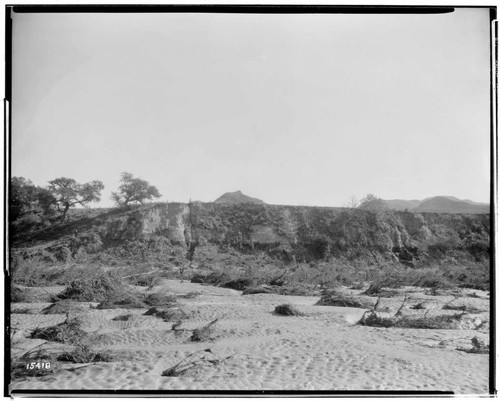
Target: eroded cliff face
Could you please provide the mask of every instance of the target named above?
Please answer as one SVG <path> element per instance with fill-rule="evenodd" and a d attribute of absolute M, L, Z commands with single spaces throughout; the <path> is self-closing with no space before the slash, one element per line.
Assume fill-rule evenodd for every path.
<path fill-rule="evenodd" d="M 177 203 L 170 203 L 168 204 L 162 204 L 144 208 L 137 209 L 126 214 L 110 220 L 105 223 L 104 238 L 105 242 L 119 243 L 124 241 L 137 240 L 147 240 L 153 237 L 162 236 L 168 239 L 172 245 L 177 245 L 184 246 L 190 243 L 191 232 L 190 217 L 190 209 L 187 204 Z"/>
<path fill-rule="evenodd" d="M 451 261 L 462 262 L 487 260 L 489 256 L 490 230 L 489 215 L 471 215 L 399 212 L 395 211 L 377 212 L 355 209 L 269 205 L 263 204 L 225 204 L 196 202 L 191 204 L 175 203 L 150 205 L 127 211 L 112 211 L 81 223 L 77 234 L 73 235 L 69 225 L 51 233 L 60 237 L 45 248 L 60 258 L 76 257 L 80 252 L 95 254 L 104 252 L 125 258 L 135 255 L 139 261 L 156 252 L 156 260 L 175 259 L 175 263 L 182 263 L 193 260 L 201 263 L 208 254 L 256 255 L 263 253 L 287 263 L 319 261 L 335 258 L 353 261 L 360 260 L 372 262 L 396 261 L 409 266 L 422 266 L 435 261 Z"/>
<path fill-rule="evenodd" d="M 209 203 L 194 203 L 189 204 L 170 204 L 158 205 L 131 213 L 124 225 L 107 231 L 117 234 L 119 238 L 148 239 L 155 236 L 165 236 L 172 244 L 188 247 L 192 257 L 205 246 L 218 246 L 222 252 L 229 248 L 246 253 L 261 251 L 285 260 L 308 261 L 335 257 L 389 259 L 412 265 L 435 259 L 450 257 L 461 259 L 487 258 L 489 250 L 489 215 L 419 214 L 408 212 L 375 212 L 353 209 L 244 204 L 234 205 Z"/>

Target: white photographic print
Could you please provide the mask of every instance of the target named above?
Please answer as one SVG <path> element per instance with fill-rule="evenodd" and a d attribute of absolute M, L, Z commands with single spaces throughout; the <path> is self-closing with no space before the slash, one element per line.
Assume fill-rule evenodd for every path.
<path fill-rule="evenodd" d="M 269 395 L 274 394 L 329 395 L 349 394 L 488 395 L 494 391 L 491 350 L 492 268 L 491 224 L 493 111 L 492 73 L 495 7 L 409 7 L 211 6 L 93 7 L 89 8 L 9 6 L 11 57 L 7 65 L 8 135 L 8 270 L 6 290 L 10 291 L 8 353 L 10 372 L 7 392 L 12 395 L 137 394 Z"/>

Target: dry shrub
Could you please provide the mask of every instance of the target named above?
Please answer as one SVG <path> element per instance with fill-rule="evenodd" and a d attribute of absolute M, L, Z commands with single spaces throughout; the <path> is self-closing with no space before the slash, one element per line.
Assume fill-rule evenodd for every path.
<path fill-rule="evenodd" d="M 126 314 L 124 315 L 120 315 L 113 318 L 110 320 L 117 321 L 129 321 L 132 317 L 134 315 L 130 314 Z"/>
<path fill-rule="evenodd" d="M 274 287 L 278 289 L 278 293 L 282 295 L 306 296 L 315 296 L 319 294 L 318 290 L 312 285 L 298 284 L 295 285 L 289 284 L 278 287 Z"/>
<path fill-rule="evenodd" d="M 172 295 L 163 294 L 159 292 L 155 292 L 157 293 L 152 293 L 147 295 L 144 301 L 145 304 L 149 306 L 155 307 L 170 306 L 174 305 L 177 301 L 176 297 Z"/>
<path fill-rule="evenodd" d="M 66 352 L 60 355 L 56 360 L 75 363 L 84 363 L 105 362 L 109 362 L 113 360 L 112 356 L 106 352 L 97 352 L 88 344 L 81 343 L 83 344 L 77 344 L 74 349 L 70 352 Z"/>
<path fill-rule="evenodd" d="M 445 292 L 441 290 L 439 290 L 435 288 L 429 288 L 431 289 L 427 289 L 424 293 L 426 295 L 434 296 L 438 296 L 445 295 Z"/>
<path fill-rule="evenodd" d="M 80 305 L 75 302 L 69 301 L 59 301 L 43 309 L 40 313 L 43 314 L 66 314 L 73 310 L 78 309 L 84 309 L 84 306 Z"/>
<path fill-rule="evenodd" d="M 190 282 L 192 283 L 196 283 L 203 284 L 207 278 L 208 276 L 208 274 L 196 273 L 191 278 Z"/>
<path fill-rule="evenodd" d="M 283 272 L 282 274 L 269 280 L 269 284 L 273 286 L 283 286 L 285 283 L 286 285 L 286 280 L 282 277 L 284 277 L 286 272 Z"/>
<path fill-rule="evenodd" d="M 172 308 L 162 313 L 160 312 L 158 316 L 162 318 L 166 322 L 182 320 L 188 319 L 189 317 L 188 313 L 183 310 L 184 309 L 176 308 Z"/>
<path fill-rule="evenodd" d="M 147 277 L 138 278 L 134 280 L 131 280 L 131 283 L 138 286 L 147 287 L 153 286 L 158 284 L 161 280 L 161 278 L 154 276 L 145 276 Z"/>
<path fill-rule="evenodd" d="M 254 286 L 256 281 L 248 278 L 240 278 L 238 279 L 232 280 L 222 284 L 222 287 L 229 288 L 242 291 L 249 287 Z"/>
<path fill-rule="evenodd" d="M 76 344 L 81 342 L 87 335 L 81 328 L 82 324 L 80 320 L 76 319 L 72 319 L 72 320 L 61 323 L 57 325 L 44 328 L 37 328 L 31 333 L 31 338 L 39 338 L 47 341 L 58 342 L 68 344 Z"/>
<path fill-rule="evenodd" d="M 159 268 L 154 268 L 154 270 L 146 271 L 141 273 L 137 273 L 137 268 L 134 267 L 130 275 L 123 277 L 132 285 L 147 287 L 151 287 L 157 285 L 167 276 L 167 272 Z"/>
<path fill-rule="evenodd" d="M 192 376 L 197 375 L 200 371 L 202 369 L 206 367 L 215 366 L 227 359 L 231 357 L 231 356 L 221 359 L 215 356 L 209 348 L 204 350 L 192 353 L 175 365 L 163 371 L 161 375 L 169 377 Z"/>
<path fill-rule="evenodd" d="M 400 319 L 393 316 L 389 317 L 384 317 L 372 310 L 365 312 L 358 323 L 358 324 L 366 326 L 379 327 L 393 327 L 395 324 L 395 322 Z"/>
<path fill-rule="evenodd" d="M 453 305 L 447 304 L 442 307 L 442 309 L 447 310 L 454 310 L 461 311 L 473 314 L 481 313 L 486 311 L 486 310 L 470 305 Z"/>
<path fill-rule="evenodd" d="M 394 315 L 395 316 L 384 316 L 372 310 L 371 310 L 364 313 L 358 324 L 367 326 L 378 327 L 392 327 L 401 328 L 424 329 L 456 329 L 464 314 L 448 315 L 440 315 L 428 317 L 417 317 L 407 316 L 403 317 Z"/>
<path fill-rule="evenodd" d="M 31 309 L 27 308 L 19 308 L 17 309 L 12 309 L 11 312 L 13 314 L 33 314 Z"/>
<path fill-rule="evenodd" d="M 279 290 L 272 287 L 266 287 L 261 286 L 257 287 L 252 287 L 245 289 L 242 293 L 242 295 L 258 294 L 262 293 L 267 294 L 279 294 Z"/>
<path fill-rule="evenodd" d="M 191 283 L 196 283 L 216 285 L 220 285 L 223 283 L 227 283 L 233 280 L 227 273 L 223 272 L 212 272 L 210 273 L 198 273 L 192 276 Z"/>
<path fill-rule="evenodd" d="M 193 330 L 192 334 L 190 338 L 190 341 L 197 342 L 203 342 L 211 340 L 215 331 L 215 325 L 218 321 L 220 319 L 216 319 L 206 325 L 201 327 L 194 330 Z"/>
<path fill-rule="evenodd" d="M 17 286 L 13 285 L 12 285 L 10 290 L 11 302 L 30 302 L 30 300 L 28 296 L 27 295 L 27 291 Z"/>
<path fill-rule="evenodd" d="M 425 288 L 446 289 L 455 287 L 455 285 L 445 276 L 445 272 L 438 269 L 426 269 L 419 272 L 418 276 L 413 277 L 412 285 Z"/>
<path fill-rule="evenodd" d="M 480 263 L 478 264 L 468 264 L 465 266 L 458 266 L 454 264 L 440 264 L 439 266 L 421 267 L 413 269 L 403 268 L 403 269 L 392 266 L 383 266 L 372 273 L 369 281 L 380 284 L 380 287 L 389 288 L 398 288 L 402 286 L 413 286 L 439 290 L 449 289 L 459 287 L 481 289 L 487 289 L 489 285 L 488 263 Z"/>
<path fill-rule="evenodd" d="M 374 304 L 372 300 L 365 300 L 359 297 L 348 296 L 345 294 L 332 290 L 323 292 L 323 293 L 320 299 L 316 304 L 322 306 L 330 306 L 351 307 L 356 308 L 369 309 L 373 308 Z"/>
<path fill-rule="evenodd" d="M 424 291 L 425 296 L 426 295 L 435 296 L 447 296 L 456 294 L 457 292 L 456 290 L 448 288 L 449 289 L 443 288 L 429 288 Z"/>
<path fill-rule="evenodd" d="M 156 307 L 152 307 L 148 309 L 143 315 L 148 316 L 154 315 L 159 311 Z"/>
<path fill-rule="evenodd" d="M 427 309 L 427 305 L 426 302 L 421 302 L 417 304 L 410 307 L 410 309 L 420 310 L 425 309 Z"/>
<path fill-rule="evenodd" d="M 152 316 L 163 319 L 166 322 L 181 320 L 187 319 L 189 316 L 183 309 L 179 308 L 161 309 L 157 309 L 156 307 L 152 307 L 143 314 L 147 316 Z"/>
<path fill-rule="evenodd" d="M 119 298 L 106 300 L 97 305 L 96 309 L 140 309 L 145 307 L 145 305 L 136 295 L 132 294 L 123 294 L 118 297 Z"/>
<path fill-rule="evenodd" d="M 37 328 L 31 333 L 31 338 L 37 338 L 67 344 L 74 345 L 74 349 L 70 352 L 66 352 L 60 355 L 56 360 L 65 361 L 76 363 L 103 362 L 111 361 L 111 357 L 106 353 L 95 352 L 92 347 L 92 337 L 82 330 L 82 322 L 77 319 L 70 319 L 58 325 L 45 328 Z"/>
<path fill-rule="evenodd" d="M 361 283 L 356 283 L 349 287 L 350 289 L 355 290 L 362 290 L 364 287 L 364 283 L 360 282 Z"/>
<path fill-rule="evenodd" d="M 296 307 L 290 304 L 281 304 L 283 305 L 276 306 L 274 312 L 275 313 L 280 315 L 289 316 L 304 316 L 304 313 L 300 312 Z"/>
<path fill-rule="evenodd" d="M 66 289 L 62 293 L 58 295 L 58 299 L 70 299 L 83 302 L 102 302 L 118 298 L 127 292 L 127 288 L 119 277 L 114 276 L 108 273 L 101 271 L 96 271 L 87 278 L 79 279 L 70 282 Z"/>
<path fill-rule="evenodd" d="M 472 344 L 472 348 L 468 349 L 458 348 L 458 350 L 463 351 L 468 353 L 483 354 L 489 354 L 490 350 L 490 346 L 483 341 L 478 338 L 476 336 L 471 339 Z"/>
<path fill-rule="evenodd" d="M 202 293 L 197 291 L 193 291 L 186 294 L 180 295 L 178 295 L 178 298 L 187 299 L 193 299 L 201 295 L 202 295 Z"/>
<path fill-rule="evenodd" d="M 364 295 L 382 297 L 388 298 L 397 295 L 397 291 L 390 291 L 383 288 L 381 283 L 380 282 L 377 282 L 370 284 L 369 288 L 361 294 L 363 294 Z"/>
<path fill-rule="evenodd" d="M 315 296 L 319 295 L 319 290 L 314 288 L 314 286 L 286 284 L 281 286 L 276 286 L 266 285 L 249 287 L 242 292 L 242 295 L 259 294 L 259 293 L 268 294 L 288 295 L 299 296 Z"/>
<path fill-rule="evenodd" d="M 36 248 L 36 251 L 25 250 L 23 257 L 19 254 L 13 256 L 10 266 L 12 274 L 12 278 L 11 282 L 18 285 L 29 286 L 40 286 L 49 284 L 47 274 L 50 270 L 50 267 L 55 260 L 54 256 L 51 253 L 44 249 Z"/>
<path fill-rule="evenodd" d="M 382 287 L 380 283 L 376 282 L 372 283 L 371 283 L 368 289 L 363 292 L 364 295 L 377 295 L 382 291 Z"/>

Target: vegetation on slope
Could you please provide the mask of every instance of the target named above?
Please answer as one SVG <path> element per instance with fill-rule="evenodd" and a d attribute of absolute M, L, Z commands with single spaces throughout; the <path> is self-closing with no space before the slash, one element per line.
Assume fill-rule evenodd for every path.
<path fill-rule="evenodd" d="M 374 197 L 359 208 L 330 208 L 269 205 L 263 204 L 161 203 L 99 211 L 70 209 L 65 223 L 18 231 L 11 244 L 11 266 L 14 282 L 19 285 L 68 284 L 68 267 L 89 266 L 111 268 L 138 284 L 150 285 L 159 277 L 189 278 L 204 275 L 203 282 L 244 290 L 268 287 L 265 291 L 284 293 L 303 293 L 305 285 L 326 287 L 330 282 L 353 285 L 372 280 L 390 280 L 402 284 L 438 287 L 452 285 L 475 288 L 489 289 L 489 215 L 471 215 L 398 212 L 369 206 L 378 204 L 378 198 Z"/>

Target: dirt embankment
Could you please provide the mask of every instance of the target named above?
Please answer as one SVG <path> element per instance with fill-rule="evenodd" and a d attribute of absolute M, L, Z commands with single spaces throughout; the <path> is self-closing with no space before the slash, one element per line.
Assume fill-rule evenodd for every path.
<path fill-rule="evenodd" d="M 174 203 L 150 205 L 131 210 L 111 211 L 92 218 L 75 220 L 57 228 L 52 227 L 23 237 L 14 244 L 24 257 L 35 255 L 48 259 L 68 261 L 83 254 L 88 255 L 105 253 L 126 258 L 131 254 L 145 258 L 152 253 L 165 252 L 179 264 L 205 257 L 207 253 L 227 254 L 262 255 L 288 263 L 306 263 L 336 259 L 374 263 L 395 262 L 412 267 L 437 262 L 465 263 L 487 261 L 489 257 L 489 215 L 470 215 L 398 212 L 393 211 L 381 212 L 342 208 L 306 207 L 257 204 L 241 204 L 237 205 L 195 202 L 190 204 Z"/>

